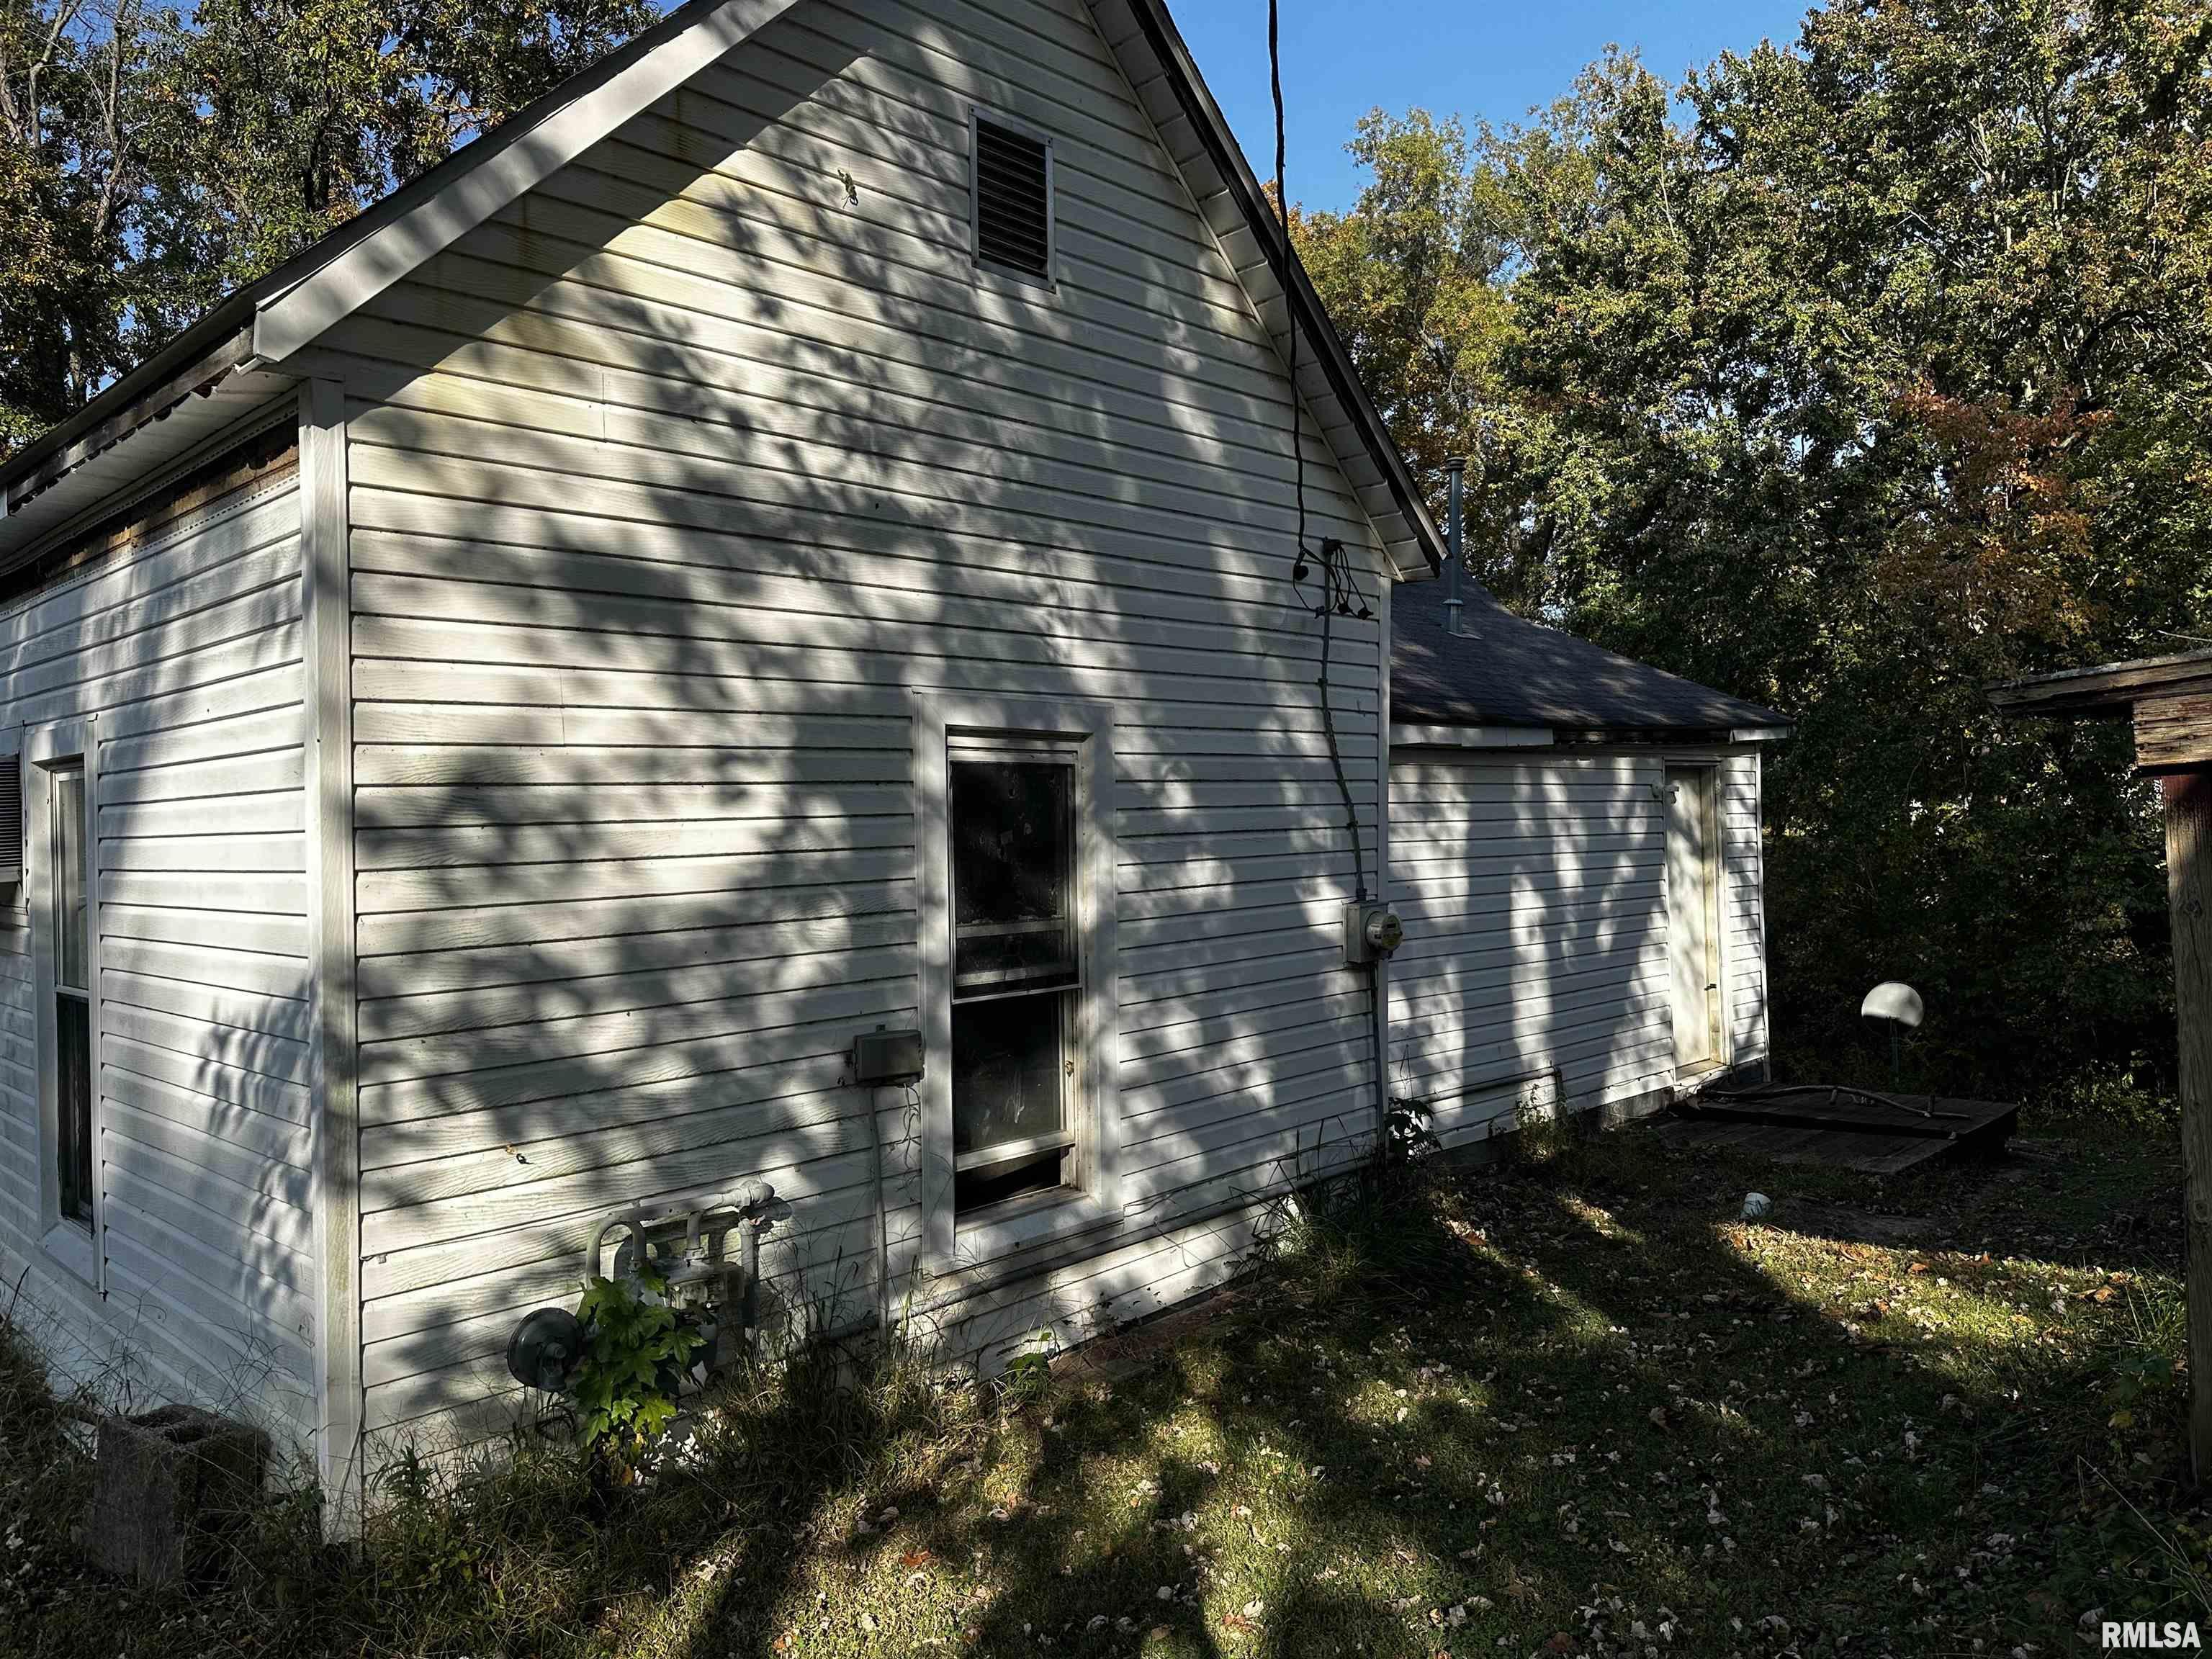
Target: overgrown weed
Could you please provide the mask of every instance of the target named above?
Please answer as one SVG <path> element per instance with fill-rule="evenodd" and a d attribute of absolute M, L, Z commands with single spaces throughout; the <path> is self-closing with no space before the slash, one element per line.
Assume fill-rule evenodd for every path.
<path fill-rule="evenodd" d="M 2054 1650 L 2092 1607 L 2128 1618 L 2198 1605 L 2206 1520 L 2181 1489 L 2178 1172 L 2161 1153 L 2071 1148 L 1886 1182 L 1682 1153 L 1635 1133 L 1540 1144 L 1500 1175 L 1467 1176 L 1429 1161 L 1352 1175 L 1293 1200 L 1241 1294 L 1129 1371 L 1019 1370 L 1004 1389 L 949 1388 L 911 1352 L 887 1359 L 823 1343 L 722 1380 L 637 1486 L 595 1486 L 571 1436 L 524 1435 L 491 1460 L 402 1455 L 390 1468 L 358 1551 L 322 1546 L 316 1500 L 299 1470 L 235 1545 L 216 1582 L 148 1597 L 88 1577 L 66 1541 L 70 1453 L 34 1374 L 0 1347 L 0 1644 L 35 1655 L 533 1656 L 535 1659 L 847 1659 L 895 1652 L 1060 1653 L 1066 1659 L 1230 1659 L 1264 1652 L 1620 1651 L 1641 1620 L 1671 1652 L 1728 1654 L 1770 1617 L 1832 1638 L 1828 1652 Z M 1877 1243 L 1822 1229 L 1856 1212 L 1911 1222 L 1908 1242 Z M 1741 1222 L 1740 1194 L 1752 1182 L 1783 1199 L 1770 1223 Z M 2118 1396 L 2133 1369 L 2150 1382 L 2129 1417 Z M 2120 1195 L 2154 1218 L 2119 1224 Z"/>

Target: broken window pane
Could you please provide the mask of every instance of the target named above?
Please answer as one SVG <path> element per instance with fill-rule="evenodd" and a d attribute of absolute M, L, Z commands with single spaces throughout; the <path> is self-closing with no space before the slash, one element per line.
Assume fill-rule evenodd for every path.
<path fill-rule="evenodd" d="M 1050 992 L 956 1006 L 951 1018 L 955 1156 L 1056 1134 L 1066 1127 L 1063 1057 L 1064 993 Z"/>
<path fill-rule="evenodd" d="M 1073 774 L 1070 767 L 1054 763 L 962 761 L 951 765 L 956 995 L 1021 985 L 1068 984 L 1077 978 L 1073 894 Z"/>

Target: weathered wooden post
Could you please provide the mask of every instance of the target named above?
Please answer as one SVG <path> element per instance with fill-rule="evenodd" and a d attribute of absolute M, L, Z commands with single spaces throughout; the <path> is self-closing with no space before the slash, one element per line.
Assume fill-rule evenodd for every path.
<path fill-rule="evenodd" d="M 2189 1431 L 2193 1471 L 2200 1486 L 2212 1480 L 2212 650 L 2072 672 L 2011 683 L 1991 690 L 1991 702 L 2001 714 L 2070 718 L 2128 717 L 2132 720 L 2139 771 L 2161 782 L 2176 995 L 2181 1130 L 2185 1173 L 2186 1273 L 2190 1387 Z"/>
<path fill-rule="evenodd" d="M 2191 1386 L 2190 1437 L 2194 1472 L 2200 1486 L 2212 1472 L 2212 768 L 2166 775 L 2163 788 L 2179 1059 L 2179 1075 L 2186 1182 L 2187 1298 Z"/>

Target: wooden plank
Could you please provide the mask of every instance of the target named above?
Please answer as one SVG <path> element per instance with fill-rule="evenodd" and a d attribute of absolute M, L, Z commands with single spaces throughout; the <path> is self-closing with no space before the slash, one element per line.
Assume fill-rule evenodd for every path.
<path fill-rule="evenodd" d="M 2212 768 L 2212 685 L 2194 694 L 2146 698 L 2134 705 L 2134 726 L 2138 766 L 2145 772 L 2154 773 Z"/>
<path fill-rule="evenodd" d="M 2008 1133 L 2019 1110 L 2017 1104 L 1913 1097 L 1903 1106 L 1821 1089 L 1808 1091 L 1753 1090 L 1724 1095 L 1708 1091 L 1679 1102 L 1677 1109 L 1688 1115 L 1721 1120 L 1844 1131 L 1859 1131 L 1948 1140 L 1972 1139 L 1990 1133 Z"/>
<path fill-rule="evenodd" d="M 2212 693 L 2212 651 L 2199 650 L 2161 658 L 2141 659 L 2027 678 L 1992 688 L 1990 701 L 2001 714 L 2009 715 L 2042 715 L 2063 718 L 2095 718 L 2124 714 L 2145 698 Z"/>
<path fill-rule="evenodd" d="M 2190 1437 L 2194 1474 L 2200 1486 L 2212 1476 L 2212 769 L 2168 776 L 2163 786 L 2169 893 L 2175 971 L 2182 1134 L 2186 1173 L 2187 1297 L 2191 1378 Z"/>

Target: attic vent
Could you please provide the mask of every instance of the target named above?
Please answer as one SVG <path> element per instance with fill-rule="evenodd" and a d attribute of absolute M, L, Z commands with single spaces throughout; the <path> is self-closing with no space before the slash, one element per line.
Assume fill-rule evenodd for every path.
<path fill-rule="evenodd" d="M 23 798 L 21 753 L 0 755 L 0 887 L 19 884 L 22 875 L 23 848 Z"/>
<path fill-rule="evenodd" d="M 1052 155 L 1050 143 L 978 114 L 974 124 L 972 198 L 975 257 L 979 264 L 1043 280 L 1050 279 L 1053 232 L 1052 207 Z"/>

